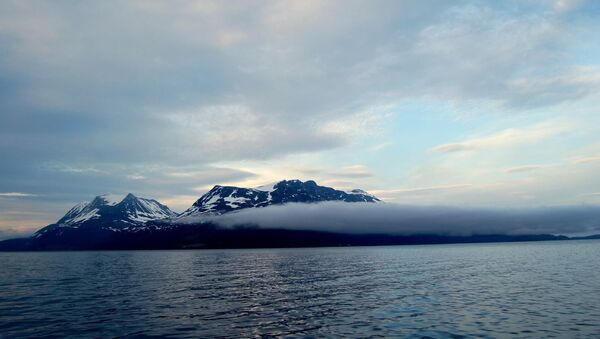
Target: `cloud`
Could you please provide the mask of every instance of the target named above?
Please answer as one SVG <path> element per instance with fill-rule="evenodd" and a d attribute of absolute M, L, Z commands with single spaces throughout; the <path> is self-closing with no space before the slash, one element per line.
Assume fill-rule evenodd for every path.
<path fill-rule="evenodd" d="M 25 3 L 9 1 L 2 3 L 0 20 L 4 53 L 0 66 L 2 76 L 2 112 L 13 112 L 0 117 L 3 151 L 43 161 L 59 159 L 69 149 L 68 162 L 99 160 L 125 163 L 168 162 L 187 164 L 247 159 L 263 159 L 331 149 L 350 143 L 359 131 L 369 133 L 362 123 L 383 113 L 372 107 L 393 107 L 403 100 L 422 97 L 463 102 L 490 100 L 506 106 L 542 106 L 588 95 L 597 88 L 597 72 L 573 63 L 567 52 L 579 45 L 573 35 L 590 22 L 564 22 L 545 15 L 542 6 L 531 7 L 535 12 L 518 12 L 487 3 L 424 1 L 380 2 L 376 5 L 355 1 L 305 4 L 296 1 L 249 3 L 229 3 L 197 2 L 180 5 L 121 3 L 116 11 L 110 4 L 96 3 L 89 6 L 70 6 L 55 2 Z M 559 8 L 576 8 L 565 2 Z"/>
<path fill-rule="evenodd" d="M 30 236 L 33 232 L 32 230 L 28 230 L 15 228 L 0 228 L 0 241 L 8 239 L 26 237 Z"/>
<path fill-rule="evenodd" d="M 456 184 L 452 185 L 446 185 L 423 187 L 419 187 L 399 189 L 387 190 L 376 190 L 371 192 L 378 196 L 391 194 L 395 195 L 410 194 L 420 194 L 424 193 L 427 194 L 434 193 L 438 193 L 444 191 L 449 191 L 462 189 L 466 188 L 470 188 L 474 185 L 468 184 Z"/>
<path fill-rule="evenodd" d="M 444 144 L 437 146 L 432 149 L 434 152 L 447 153 L 487 150 L 499 148 L 508 147 L 524 144 L 532 144 L 570 132 L 573 128 L 572 124 L 564 121 L 549 121 L 526 128 L 511 128 L 483 137 L 468 139 L 463 142 Z"/>
<path fill-rule="evenodd" d="M 583 5 L 585 1 L 583 0 L 556 0 L 554 4 L 554 10 L 559 13 L 562 13 L 571 11 Z"/>
<path fill-rule="evenodd" d="M 144 176 L 139 174 L 131 174 L 127 175 L 127 178 L 133 180 L 143 180 L 148 179 Z"/>
<path fill-rule="evenodd" d="M 574 163 L 577 164 L 586 164 L 590 163 L 599 162 L 600 160 L 600 156 L 589 156 L 585 157 L 581 157 L 574 160 Z"/>
<path fill-rule="evenodd" d="M 516 173 L 531 172 L 535 171 L 544 167 L 545 166 L 539 165 L 524 165 L 526 166 L 521 166 L 513 167 L 505 169 L 506 174 L 507 173 Z"/>
<path fill-rule="evenodd" d="M 373 176 L 368 167 L 364 165 L 357 164 L 357 165 L 344 166 L 337 169 L 300 169 L 299 172 L 303 174 L 311 176 L 318 175 L 327 177 L 338 178 L 364 178 Z"/>
<path fill-rule="evenodd" d="M 256 174 L 247 170 L 224 167 L 208 166 L 199 166 L 201 167 L 179 168 L 168 168 L 162 172 L 167 177 L 170 182 L 183 181 L 189 181 L 190 179 L 197 183 L 203 183 L 226 182 L 228 181 L 254 177 Z"/>
<path fill-rule="evenodd" d="M 535 107 L 549 103 L 569 101 L 585 97 L 590 94 L 596 92 L 600 87 L 600 68 L 589 66 L 578 66 L 567 70 L 563 71 L 556 75 L 539 77 L 521 78 L 507 82 L 507 86 L 514 94 L 510 101 L 511 105 L 517 105 L 525 107 Z"/>
<path fill-rule="evenodd" d="M 62 163 L 50 162 L 52 163 L 47 163 L 42 166 L 46 169 L 68 173 L 79 174 L 96 174 L 100 175 L 104 174 L 108 174 L 107 172 L 90 166 L 86 167 L 87 166 L 73 166 Z"/>
<path fill-rule="evenodd" d="M 580 163 L 574 160 L 583 158 L 573 156 L 581 152 L 566 148 L 561 140 L 557 142 L 543 142 L 531 152 L 522 146 L 509 149 L 508 152 L 479 152 L 471 154 L 467 157 L 453 156 L 445 156 L 439 162 L 436 158 L 429 166 L 417 167 L 402 185 L 408 188 L 423 188 L 441 186 L 452 186 L 456 184 L 471 184 L 462 188 L 416 193 L 395 193 L 393 189 L 385 188 L 379 192 L 375 190 L 369 190 L 386 201 L 408 204 L 426 205 L 431 204 L 459 206 L 498 207 L 525 207 L 569 205 L 598 202 L 586 195 L 594 187 L 600 187 L 600 178 L 597 174 L 600 169 L 600 161 L 587 161 Z M 517 166 L 527 161 L 541 161 L 536 164 Z M 506 166 L 513 162 L 516 166 Z"/>
<path fill-rule="evenodd" d="M 7 198 L 14 198 L 29 197 L 33 197 L 37 195 L 33 194 L 19 192 L 0 192 L 0 198 L 4 197 Z"/>
<path fill-rule="evenodd" d="M 391 142 L 384 142 L 382 143 L 376 144 L 370 147 L 369 148 L 370 151 L 375 152 L 381 151 L 383 149 L 392 145 L 394 144 Z"/>
<path fill-rule="evenodd" d="M 424 234 L 451 235 L 518 234 L 565 234 L 600 233 L 600 206 L 575 206 L 547 207 L 531 209 L 487 209 L 434 206 L 412 206 L 392 204 L 355 204 L 328 202 L 316 204 L 292 204 L 245 210 L 220 216 L 200 219 L 212 221 L 227 227 L 252 224 L 265 228 L 279 228 L 358 233 L 381 233 L 405 235 Z"/>
<path fill-rule="evenodd" d="M 270 118 L 253 110 L 245 105 L 238 104 L 234 105 L 219 105 L 206 107 L 196 110 L 190 111 L 168 112 L 160 116 L 164 124 L 177 133 L 172 136 L 177 141 L 170 146 L 169 153 L 173 158 L 182 159 L 207 159 L 219 161 L 229 160 L 269 158 L 276 155 L 322 150 L 339 146 L 344 143 L 343 136 L 325 129 L 314 128 L 311 121 L 295 120 L 295 126 L 291 126 L 288 121 L 278 121 L 277 117 Z"/>
<path fill-rule="evenodd" d="M 335 172 L 331 173 L 333 176 L 338 177 L 343 177 L 360 178 L 373 176 L 372 175 L 367 166 L 363 165 L 350 165 L 352 166 L 348 166 L 342 167 L 340 171 Z"/>
<path fill-rule="evenodd" d="M 594 97 L 600 85 L 594 40 L 599 23 L 589 17 L 595 10 L 575 1 L 512 3 L 425 0 L 393 1 L 343 1 L 181 2 L 176 5 L 151 1 L 118 3 L 94 2 L 84 6 L 52 1 L 9 1 L 0 1 L 0 155 L 0 190 L 7 192 L 34 192 L 61 203 L 70 203 L 106 190 L 132 192 L 156 197 L 195 196 L 195 188 L 220 183 L 282 176 L 263 165 L 264 174 L 245 170 L 244 162 L 280 162 L 296 168 L 312 167 L 348 178 L 378 180 L 382 171 L 364 149 L 370 145 L 382 153 L 406 154 L 413 162 L 422 148 L 399 136 L 389 147 L 378 138 L 384 128 L 396 129 L 392 121 L 405 101 L 439 102 L 460 107 L 493 107 L 503 115 L 529 114 L 534 110 Z M 524 128 L 517 127 L 493 138 L 478 133 L 461 142 L 447 143 L 455 139 L 435 138 L 439 153 L 459 153 L 536 142 L 526 137 Z M 321 163 L 299 161 L 307 154 L 325 154 Z M 369 170 L 340 168 L 357 162 L 369 165 Z M 394 187 L 403 183 L 391 178 L 385 185 Z M 238 163 L 229 172 L 221 163 Z M 414 186 L 437 185 L 435 179 Z M 424 123 L 421 135 L 433 132 Z M 168 173 L 199 173 L 175 177 Z"/>

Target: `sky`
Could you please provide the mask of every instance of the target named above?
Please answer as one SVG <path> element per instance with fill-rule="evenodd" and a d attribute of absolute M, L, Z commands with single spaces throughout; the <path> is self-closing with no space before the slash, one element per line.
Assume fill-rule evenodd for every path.
<path fill-rule="evenodd" d="M 461 1 L 145 1 L 7 1 L 0 1 L 0 234 L 29 232 L 59 219 L 72 205 L 103 193 L 131 193 L 157 199 L 177 211 L 183 211 L 215 184 L 252 187 L 285 179 L 315 180 L 320 184 L 342 189 L 362 188 L 390 203 L 414 206 L 446 206 L 450 208 L 531 208 L 595 206 L 600 204 L 600 30 L 600 2 L 579 0 Z"/>

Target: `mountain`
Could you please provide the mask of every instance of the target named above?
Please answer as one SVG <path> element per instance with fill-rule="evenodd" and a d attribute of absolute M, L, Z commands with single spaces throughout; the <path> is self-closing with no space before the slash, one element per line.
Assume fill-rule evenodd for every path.
<path fill-rule="evenodd" d="M 223 186 L 217 185 L 201 197 L 187 210 L 180 215 L 178 219 L 194 216 L 209 215 L 217 215 L 248 208 L 253 208 L 290 203 L 313 203 L 327 201 L 360 202 L 376 203 L 382 201 L 360 189 L 356 189 L 349 191 L 343 191 L 324 186 L 320 186 L 314 181 L 310 180 L 303 182 L 299 180 L 284 180 L 274 184 L 253 188 L 243 188 L 232 186 Z"/>
<path fill-rule="evenodd" d="M 19 248 L 33 250 L 90 249 L 165 248 L 178 248 L 197 247 L 200 242 L 210 247 L 228 246 L 239 243 L 240 239 L 233 241 L 230 236 L 236 238 L 239 232 L 230 232 L 210 223 L 194 220 L 193 217 L 207 215 L 219 215 L 247 208 L 256 208 L 289 203 L 314 203 L 328 201 L 379 203 L 379 199 L 359 189 L 344 191 L 317 185 L 315 181 L 285 180 L 273 184 L 254 188 L 246 188 L 217 185 L 197 200 L 190 208 L 180 215 L 175 213 L 155 200 L 140 198 L 130 193 L 123 198 L 109 195 L 96 196 L 91 202 L 83 202 L 74 206 L 58 221 L 39 230 L 30 238 L 8 240 L 0 243 L 0 249 L 12 249 Z"/>
<path fill-rule="evenodd" d="M 274 184 L 253 188 L 245 188 L 230 186 L 215 186 L 200 198 L 180 216 L 155 200 L 136 197 L 133 193 L 123 197 L 108 195 L 97 196 L 91 201 L 77 204 L 55 223 L 40 229 L 32 237 L 0 241 L 0 251 L 39 250 L 76 250 L 153 249 L 222 248 L 330 246 L 353 246 L 458 243 L 513 241 L 531 241 L 581 239 L 546 234 L 518 235 L 490 235 L 450 236 L 427 234 L 411 235 L 375 234 L 359 234 L 310 230 L 310 224 L 305 231 L 279 228 L 262 228 L 248 223 L 225 228 L 208 219 L 193 217 L 221 215 L 249 208 L 257 208 L 290 203 L 314 203 L 328 201 L 375 203 L 382 201 L 362 190 L 343 191 L 319 185 L 313 181 L 284 180 Z M 589 239 L 600 237 L 590 235 Z"/>
<path fill-rule="evenodd" d="M 177 215 L 166 206 L 161 204 L 155 200 L 136 197 L 136 196 L 130 193 L 123 198 L 116 196 L 106 194 L 95 197 L 91 202 L 82 202 L 76 205 L 54 224 L 48 225 L 35 233 L 33 237 L 40 237 L 50 232 L 54 232 L 68 228 L 75 229 L 106 229 L 115 231 L 132 230 L 143 226 L 149 221 L 153 221 L 171 218 Z"/>
<path fill-rule="evenodd" d="M 29 243 L 31 247 L 48 249 L 75 248 L 79 249 L 92 248 L 101 243 L 109 243 L 117 237 L 121 238 L 127 233 L 135 233 L 138 238 L 142 238 L 142 231 L 149 230 L 153 232 L 176 228 L 178 224 L 186 218 L 204 215 L 218 215 L 246 208 L 266 207 L 270 205 L 297 202 L 311 203 L 323 201 L 368 202 L 380 202 L 377 198 L 361 190 L 346 192 L 318 185 L 314 181 L 284 180 L 274 184 L 256 188 L 244 188 L 229 186 L 216 186 L 197 200 L 191 207 L 180 216 L 155 200 L 136 197 L 131 193 L 123 198 L 106 194 L 95 197 L 92 201 L 79 203 L 69 210 L 60 220 L 37 231 Z"/>

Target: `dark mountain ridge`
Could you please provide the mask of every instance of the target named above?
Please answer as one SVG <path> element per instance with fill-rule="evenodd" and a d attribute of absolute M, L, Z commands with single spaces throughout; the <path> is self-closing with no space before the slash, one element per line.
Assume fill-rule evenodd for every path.
<path fill-rule="evenodd" d="M 180 214 L 180 218 L 203 215 L 218 215 L 242 209 L 264 207 L 271 205 L 277 205 L 289 203 L 313 203 L 327 201 L 360 202 L 378 203 L 382 201 L 359 188 L 348 192 L 318 185 L 315 181 L 310 180 L 303 182 L 299 180 L 284 180 L 272 185 L 267 185 L 256 188 L 243 188 L 232 186 L 223 186 L 217 185 L 201 197 L 187 210 Z"/>

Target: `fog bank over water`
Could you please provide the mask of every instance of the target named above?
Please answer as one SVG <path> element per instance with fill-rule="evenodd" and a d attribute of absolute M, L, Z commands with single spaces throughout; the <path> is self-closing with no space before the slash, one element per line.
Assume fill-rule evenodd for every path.
<path fill-rule="evenodd" d="M 0 241 L 13 238 L 26 237 L 30 236 L 33 232 L 26 230 L 21 230 L 13 228 L 8 228 L 10 229 L 0 229 Z"/>
<path fill-rule="evenodd" d="M 198 219 L 194 221 L 211 221 L 223 226 L 230 227 L 241 225 L 254 225 L 265 228 L 274 228 L 297 229 L 357 233 L 382 233 L 402 235 L 422 234 L 453 235 L 466 236 L 476 234 L 504 234 L 508 235 L 541 234 L 583 235 L 600 233 L 600 207 L 587 205 L 576 206 L 544 207 L 529 209 L 462 208 L 438 206 L 414 206 L 391 204 L 354 204 L 330 202 L 315 204 L 290 204 L 245 210 L 220 216 Z"/>
<path fill-rule="evenodd" d="M 360 234 L 371 234 L 414 235 L 419 234 L 451 236 L 490 235 L 520 235 L 549 234 L 573 236 L 581 236 L 600 234 L 600 206 L 584 205 L 513 209 L 503 208 L 464 208 L 445 206 L 416 206 L 387 203 L 374 204 L 365 203 L 323 202 L 321 203 L 294 203 L 257 208 L 251 208 L 216 216 L 186 217 L 173 222 L 185 224 L 214 223 L 222 227 L 255 226 L 262 228 L 300 230 L 310 230 Z M 15 228 L 0 229 L 0 240 L 30 236 L 33 232 Z"/>

